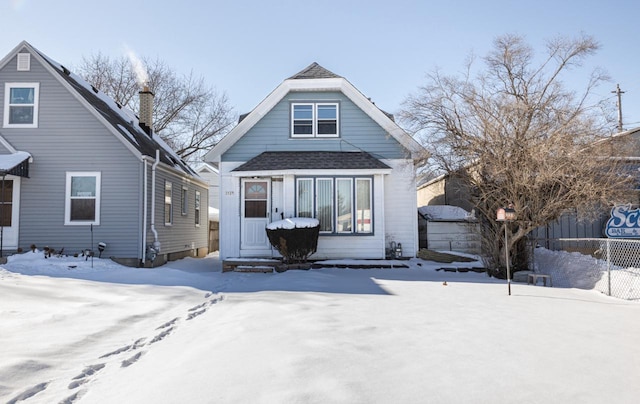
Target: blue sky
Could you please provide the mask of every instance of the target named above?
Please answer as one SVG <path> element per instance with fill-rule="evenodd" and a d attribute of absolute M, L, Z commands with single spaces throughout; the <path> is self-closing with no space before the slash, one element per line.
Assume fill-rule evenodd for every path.
<path fill-rule="evenodd" d="M 306 2 L 301 0 L 248 1 L 244 0 L 129 1 L 57 0 L 0 0 L 0 55 L 4 56 L 24 39 L 58 62 L 71 67 L 79 64 L 82 58 L 99 52 L 116 57 L 131 49 L 141 56 L 161 59 L 178 73 L 187 74 L 192 71 L 226 94 L 237 113 L 248 112 L 285 79 L 314 62 L 346 78 L 380 107 L 390 112 L 398 112 L 403 100 L 423 83 L 425 75 L 437 67 L 446 73 L 455 74 L 461 71 L 470 52 L 482 56 L 490 49 L 494 38 L 507 33 L 523 34 L 532 46 L 541 54 L 544 40 L 556 36 L 575 36 L 584 33 L 592 36 L 603 45 L 597 55 L 589 59 L 581 72 L 586 73 L 596 66 L 606 69 L 613 81 L 598 89 L 598 94 L 608 98 L 615 106 L 615 95 L 611 93 L 618 83 L 624 92 L 622 103 L 625 128 L 640 126 L 640 53 L 637 49 L 637 19 L 640 14 L 640 3 L 636 0 L 610 0 L 606 2 L 590 0 L 487 1 L 331 0 Z M 566 84 L 571 88 L 581 88 L 585 81 L 578 74 Z"/>

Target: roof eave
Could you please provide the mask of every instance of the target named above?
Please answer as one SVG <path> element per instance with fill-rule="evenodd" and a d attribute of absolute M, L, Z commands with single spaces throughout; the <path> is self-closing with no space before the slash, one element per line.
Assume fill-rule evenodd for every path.
<path fill-rule="evenodd" d="M 382 174 L 384 175 L 393 173 L 391 168 L 386 169 L 380 168 L 378 169 L 352 169 L 348 170 L 342 169 L 297 169 L 275 170 L 236 171 L 231 171 L 230 174 L 233 177 L 260 177 L 262 176 L 267 177 L 289 175 L 339 175 L 352 172 L 361 175 L 373 175 Z"/>

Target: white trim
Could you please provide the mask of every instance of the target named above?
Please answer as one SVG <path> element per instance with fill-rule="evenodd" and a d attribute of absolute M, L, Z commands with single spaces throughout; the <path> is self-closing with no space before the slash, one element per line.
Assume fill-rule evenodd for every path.
<path fill-rule="evenodd" d="M 183 185 L 181 189 L 181 215 L 184 216 L 188 216 L 188 187 L 184 185 Z"/>
<path fill-rule="evenodd" d="M 91 172 L 69 171 L 66 174 L 65 199 L 65 225 L 100 225 L 100 212 L 101 190 L 101 172 Z M 96 186 L 94 200 L 95 198 L 95 219 L 92 221 L 72 221 L 70 217 L 71 205 L 71 179 L 74 177 L 96 177 Z"/>
<path fill-rule="evenodd" d="M 340 118 L 339 102 L 294 102 L 296 101 L 290 103 L 290 119 L 291 123 L 290 134 L 291 138 L 330 138 L 339 137 L 339 126 Z M 336 123 L 336 129 L 335 133 L 329 134 L 322 134 L 318 133 L 318 126 L 319 118 L 318 109 L 322 106 L 334 106 L 336 115 L 335 121 Z M 311 134 L 294 134 L 296 120 L 295 119 L 294 111 L 296 106 L 311 106 Z"/>
<path fill-rule="evenodd" d="M 173 184 L 171 181 L 165 180 L 163 196 L 163 208 L 164 206 L 163 214 L 164 226 L 172 226 L 173 222 L 173 216 L 174 212 L 173 205 Z M 167 204 L 171 205 L 170 206 L 169 213 L 169 220 L 167 223 Z M 169 199 L 167 199 L 167 190 L 170 190 Z"/>
<path fill-rule="evenodd" d="M 290 136 L 293 138 L 312 138 L 315 136 L 315 132 L 316 112 L 315 114 L 316 109 L 314 103 L 302 102 L 295 102 L 290 104 L 290 122 L 291 120 Z M 295 118 L 295 106 L 311 106 L 311 133 L 307 134 L 295 134 L 296 119 Z"/>
<path fill-rule="evenodd" d="M 320 176 L 324 175 L 331 176 L 350 176 L 384 174 L 391 174 L 394 169 L 388 168 L 390 169 L 360 169 L 354 170 L 324 169 L 315 170 L 311 169 L 268 170 L 262 171 L 230 171 L 229 174 L 233 177 L 249 177 L 266 176 L 264 177 L 289 175 L 302 176 Z"/>
<path fill-rule="evenodd" d="M 199 228 L 201 224 L 202 219 L 201 218 L 202 207 L 201 198 L 201 192 L 197 190 L 195 190 L 194 199 L 194 221 L 195 227 Z"/>
<path fill-rule="evenodd" d="M 3 127 L 8 128 L 38 128 L 39 95 L 39 83 L 29 82 L 5 82 L 4 111 Z M 32 123 L 26 124 L 13 124 L 9 122 L 11 105 L 10 102 L 10 93 L 13 88 L 34 88 L 34 99 L 33 104 L 13 104 L 16 106 L 20 105 L 33 106 L 33 119 Z"/>
<path fill-rule="evenodd" d="M 20 193 L 21 177 L 10 175 L 5 175 L 5 181 L 13 181 L 12 199 L 11 222 L 11 226 L 3 226 L 3 244 L 5 249 L 14 249 L 18 247 L 20 223 L 20 199 L 21 191 Z"/>

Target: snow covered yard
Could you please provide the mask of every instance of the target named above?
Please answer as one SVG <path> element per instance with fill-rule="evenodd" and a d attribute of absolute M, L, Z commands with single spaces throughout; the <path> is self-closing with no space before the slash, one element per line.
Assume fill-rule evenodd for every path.
<path fill-rule="evenodd" d="M 29 253 L 11 258 L 0 270 L 0 401 L 12 403 L 492 403 L 598 403 L 602 402 L 635 403 L 640 395 L 640 343 L 640 303 L 614 299 L 592 290 L 512 284 L 512 296 L 508 296 L 506 283 L 483 274 L 436 271 L 440 264 L 411 259 L 408 269 L 322 269 L 268 274 L 222 273 L 217 258 L 185 259 L 154 269 L 124 268 L 102 258 L 90 262 L 77 258 L 42 258 L 42 254 Z"/>

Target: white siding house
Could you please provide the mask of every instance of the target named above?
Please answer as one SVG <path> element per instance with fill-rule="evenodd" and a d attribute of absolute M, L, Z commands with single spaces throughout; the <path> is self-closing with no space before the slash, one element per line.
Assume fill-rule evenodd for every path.
<path fill-rule="evenodd" d="M 282 83 L 272 92 L 205 156 L 206 161 L 218 167 L 220 176 L 220 258 L 225 259 L 239 257 L 272 257 L 278 254 L 268 243 L 265 228 L 269 222 L 290 217 L 314 217 L 320 221 L 320 234 L 317 251 L 310 259 L 343 258 L 384 259 L 391 242 L 402 245 L 404 257 L 414 257 L 418 248 L 416 190 L 414 160 L 422 150 L 421 146 L 395 123 L 390 115 L 381 110 L 345 79 L 314 63 Z"/>

